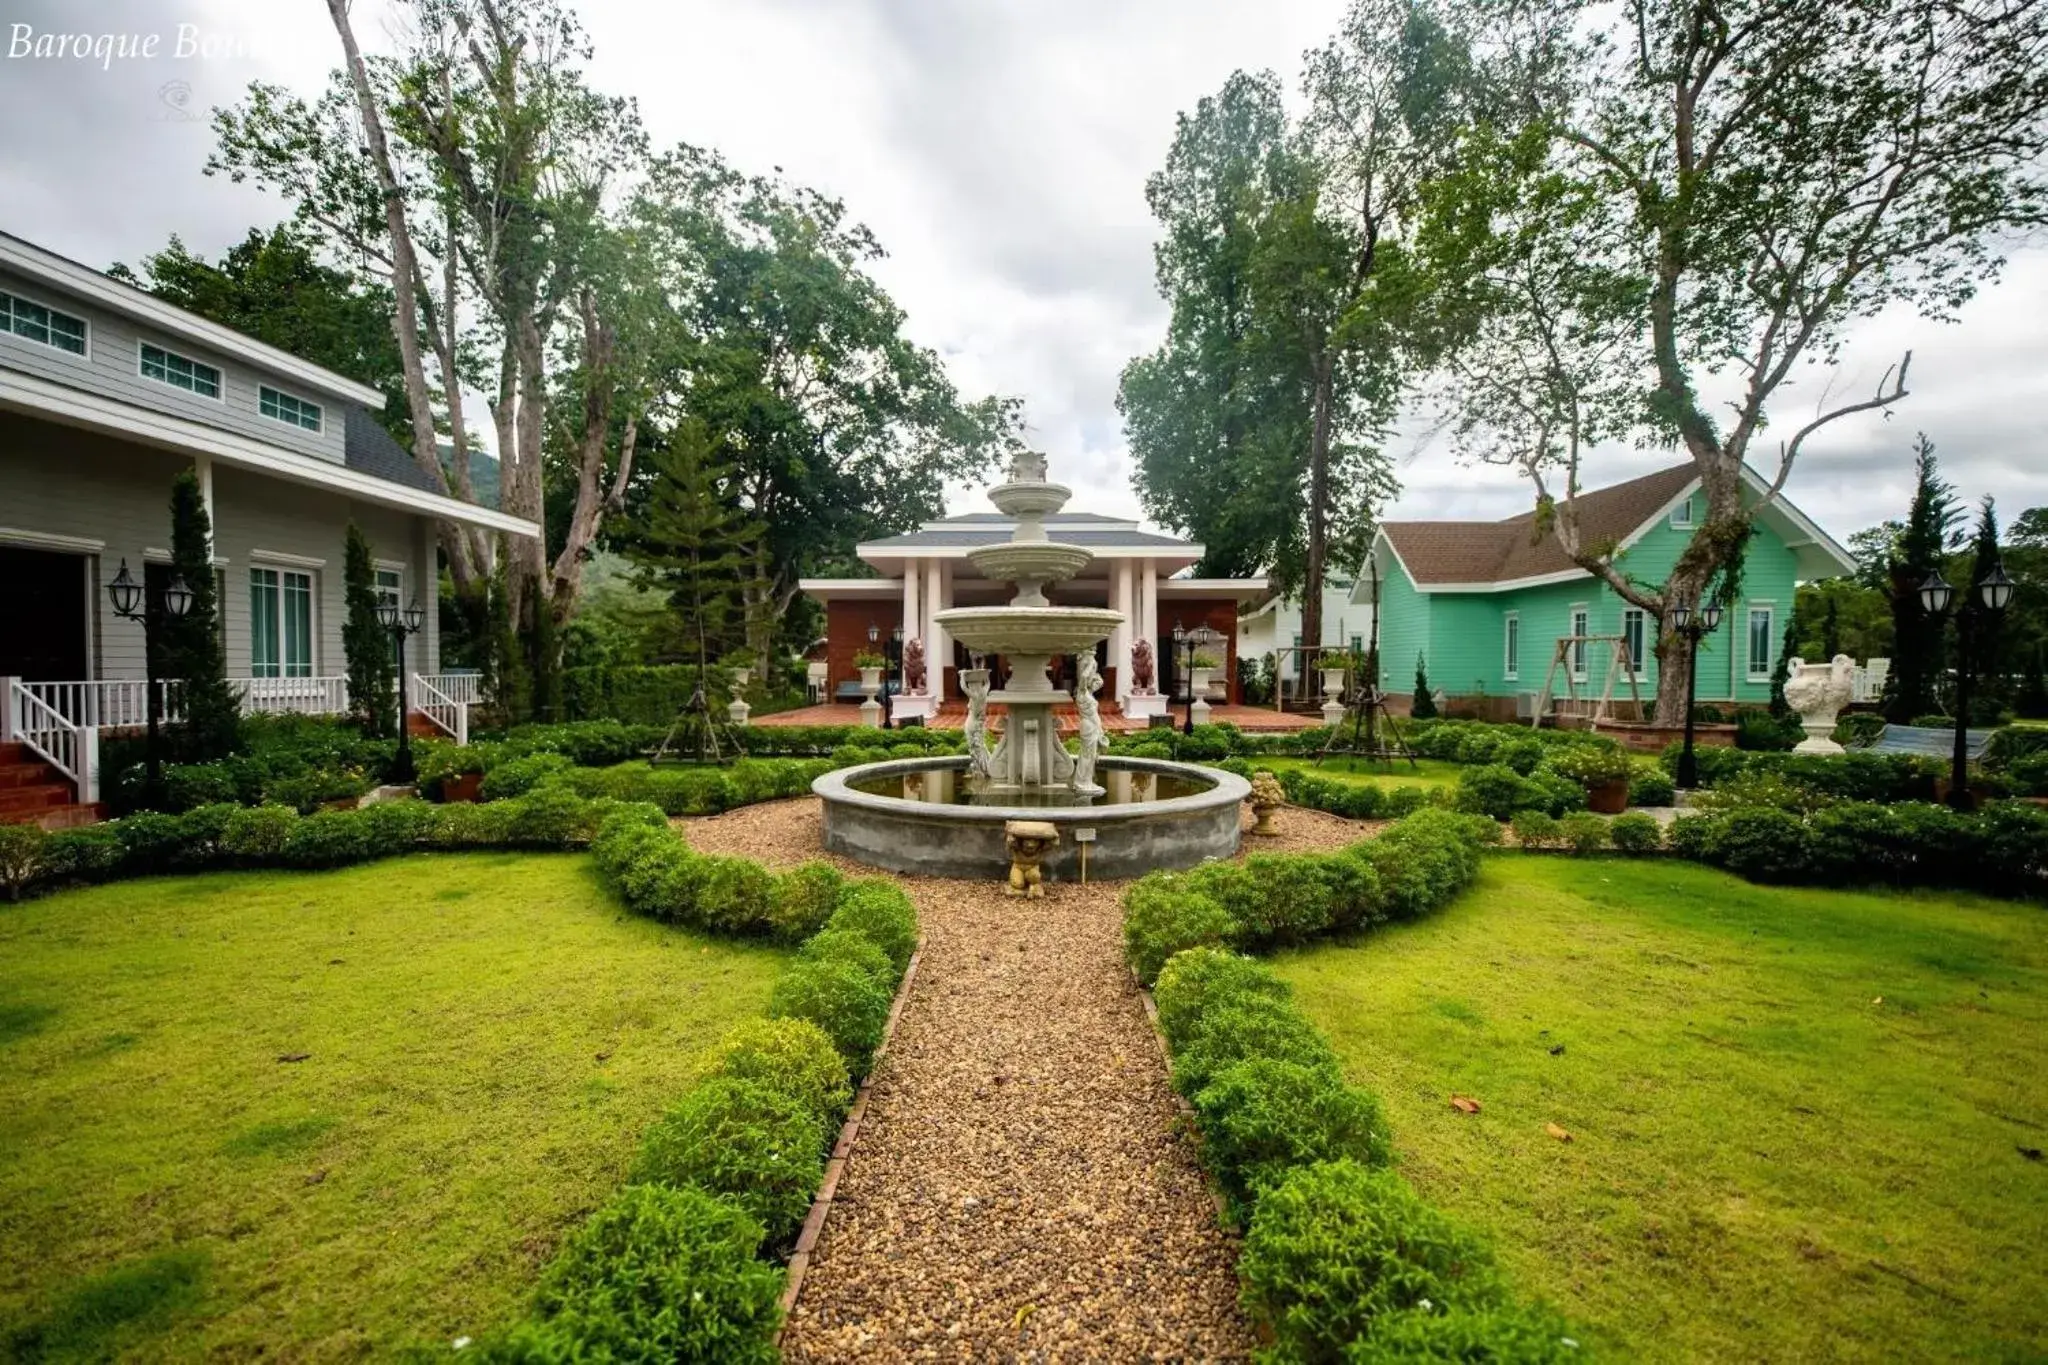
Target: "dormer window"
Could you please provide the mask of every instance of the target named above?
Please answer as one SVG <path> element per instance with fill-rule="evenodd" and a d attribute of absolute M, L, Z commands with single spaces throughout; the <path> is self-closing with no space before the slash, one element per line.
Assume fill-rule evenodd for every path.
<path fill-rule="evenodd" d="M 259 386 L 259 410 L 263 416 L 316 433 L 322 429 L 322 411 L 320 406 L 268 386 Z"/>
<path fill-rule="evenodd" d="M 211 399 L 220 399 L 222 375 L 219 369 L 144 342 L 140 348 L 139 368 L 142 376 Z"/>
<path fill-rule="evenodd" d="M 1670 515 L 1670 526 L 1674 529 L 1692 529 L 1694 525 L 1694 503 L 1696 495 L 1690 495 L 1676 506 Z"/>
<path fill-rule="evenodd" d="M 0 330 L 57 349 L 83 356 L 87 349 L 87 325 L 84 320 L 7 293 L 0 293 Z"/>

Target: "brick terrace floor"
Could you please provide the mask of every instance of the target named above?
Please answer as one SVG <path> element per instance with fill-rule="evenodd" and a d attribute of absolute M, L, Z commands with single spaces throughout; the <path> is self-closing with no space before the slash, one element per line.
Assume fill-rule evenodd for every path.
<path fill-rule="evenodd" d="M 1211 705 L 1210 723 L 1230 723 L 1247 732 L 1287 732 L 1310 728 L 1320 723 L 1320 716 L 1280 712 L 1268 708 L 1233 705 Z M 800 726 L 857 725 L 862 722 L 857 704 L 833 703 L 803 707 L 753 718 L 751 724 L 759 726 Z M 964 727 L 966 712 L 965 702 L 949 701 L 926 725 L 938 729 L 959 729 Z M 1105 729 L 1115 732 L 1146 729 L 1147 721 L 1124 716 L 1108 705 L 1101 711 Z M 1075 710 L 1070 706 L 1057 710 L 1063 730 L 1072 730 L 1076 724 Z M 1184 712 L 1177 707 L 1173 713 L 1177 722 Z M 999 705 L 990 709 L 999 716 L 1004 709 Z"/>

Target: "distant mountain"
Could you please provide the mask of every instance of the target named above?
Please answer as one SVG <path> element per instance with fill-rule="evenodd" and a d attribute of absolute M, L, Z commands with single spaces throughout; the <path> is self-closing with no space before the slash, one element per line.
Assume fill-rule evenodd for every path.
<path fill-rule="evenodd" d="M 470 477 L 475 504 L 495 509 L 500 507 L 500 467 L 496 457 L 483 450 L 472 447 L 469 453 Z M 452 443 L 443 441 L 438 446 L 442 466 L 452 482 Z"/>

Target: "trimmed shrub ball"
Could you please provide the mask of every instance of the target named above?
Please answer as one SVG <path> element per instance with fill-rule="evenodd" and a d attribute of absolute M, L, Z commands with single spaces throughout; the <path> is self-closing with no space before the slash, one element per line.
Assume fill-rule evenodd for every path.
<path fill-rule="evenodd" d="M 784 971 L 771 992 L 768 1011 L 770 1017 L 806 1019 L 820 1027 L 832 1041 L 855 1078 L 866 1077 L 885 1033 L 892 995 L 861 968 L 841 959 L 797 962 Z"/>
<path fill-rule="evenodd" d="M 1168 960 L 1178 953 L 1195 947 L 1216 947 L 1229 943 L 1237 932 L 1234 920 L 1216 900 L 1192 888 L 1181 874 L 1153 873 L 1139 879 L 1123 894 L 1125 958 L 1142 983 L 1151 986 Z"/>
<path fill-rule="evenodd" d="M 823 1178 L 825 1131 L 818 1114 L 801 1098 L 753 1081 L 714 1076 L 693 1088 L 645 1135 L 634 1179 L 679 1187 L 693 1186 L 726 1198 L 762 1224 L 770 1241 L 778 1244 L 795 1235 Z"/>
<path fill-rule="evenodd" d="M 1191 1039 L 1173 1051 L 1172 1080 L 1177 1091 L 1192 1100 L 1230 1064 L 1254 1058 L 1273 1058 L 1337 1072 L 1336 1057 L 1329 1044 L 1292 1002 L 1253 997 L 1227 1001 L 1204 1013 Z"/>
<path fill-rule="evenodd" d="M 799 960 L 808 961 L 840 960 L 862 968 L 879 986 L 893 995 L 897 982 L 897 975 L 887 954 L 870 939 L 857 931 L 845 928 L 829 928 L 814 935 L 803 943 L 798 952 Z"/>
<path fill-rule="evenodd" d="M 780 942 L 795 943 L 807 938 L 823 927 L 835 909 L 844 879 L 835 867 L 814 859 L 782 873 L 776 879 L 769 914 L 770 934 Z"/>
<path fill-rule="evenodd" d="M 816 1115 L 828 1134 L 835 1133 L 853 1098 L 847 1065 L 828 1035 L 810 1020 L 793 1018 L 745 1020 L 724 1033 L 713 1053 L 713 1074 L 761 1085 L 799 1100 Z"/>
<path fill-rule="evenodd" d="M 1174 955 L 1160 972 L 1155 989 L 1155 1004 L 1163 1031 L 1172 1049 L 1178 1051 L 1193 1037 L 1204 1014 L 1224 1003 L 1253 996 L 1281 1002 L 1290 998 L 1289 988 L 1270 968 L 1250 958 L 1219 948 L 1196 948 Z"/>
<path fill-rule="evenodd" d="M 901 888 L 886 880 L 870 878 L 845 883 L 840 890 L 837 905 L 826 927 L 852 929 L 865 935 L 886 953 L 900 975 L 916 950 L 918 935 L 917 917 L 911 901 Z"/>
<path fill-rule="evenodd" d="M 1347 1085 L 1331 1069 L 1270 1057 L 1256 1057 L 1224 1067 L 1194 1099 L 1205 1160 L 1224 1187 L 1240 1222 L 1249 1216 L 1258 1191 L 1277 1182 L 1296 1166 L 1347 1157 L 1372 1166 L 1385 1166 L 1391 1159 L 1390 1132 L 1377 1100 L 1369 1092 Z"/>
<path fill-rule="evenodd" d="M 734 1206 L 700 1190 L 638 1184 L 617 1192 L 567 1241 L 542 1275 L 536 1302 L 537 1319 L 484 1353 L 486 1359 L 505 1361 L 607 1361 L 648 1365 L 658 1362 L 731 1362 L 735 1365 L 770 1365 L 779 1358 L 772 1339 L 779 1322 L 784 1271 L 756 1258 L 764 1235 L 760 1223 Z"/>

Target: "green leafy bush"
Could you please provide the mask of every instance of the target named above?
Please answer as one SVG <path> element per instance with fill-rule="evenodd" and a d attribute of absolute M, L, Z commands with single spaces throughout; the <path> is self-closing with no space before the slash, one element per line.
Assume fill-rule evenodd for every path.
<path fill-rule="evenodd" d="M 1587 1358 L 1568 1324 L 1549 1310 L 1506 1305 L 1441 1309 L 1434 1306 L 1383 1313 L 1374 1319 L 1370 1336 L 1352 1344 L 1343 1354 L 1345 1365 L 1503 1365 L 1562 1365 Z"/>
<path fill-rule="evenodd" d="M 766 934 L 771 926 L 776 878 L 759 864 L 743 858 L 712 856 L 700 858 L 693 923 L 713 932 L 739 936 Z"/>
<path fill-rule="evenodd" d="M 1154 998 L 1160 1026 L 1174 1052 L 1178 1052 L 1193 1038 L 1205 1014 L 1224 1005 L 1249 999 L 1288 1000 L 1291 994 L 1285 983 L 1264 964 L 1223 948 L 1203 947 L 1181 952 L 1170 959 L 1157 978 Z"/>
<path fill-rule="evenodd" d="M 827 1134 L 835 1133 L 853 1098 L 847 1064 L 825 1032 L 810 1020 L 794 1018 L 744 1020 L 727 1031 L 713 1051 L 712 1074 L 760 1085 L 800 1101 L 815 1115 Z"/>
<path fill-rule="evenodd" d="M 1515 813 L 1510 823 L 1517 843 L 1522 848 L 1531 850 L 1559 848 L 1563 846 L 1564 840 L 1559 821 L 1545 812 L 1537 810 L 1525 810 Z"/>
<path fill-rule="evenodd" d="M 1169 959 L 1187 949 L 1203 946 L 1218 947 L 1233 942 L 1237 924 L 1215 900 L 1193 888 L 1184 873 L 1150 873 L 1136 881 L 1123 893 L 1125 958 L 1142 983 L 1152 985 Z"/>
<path fill-rule="evenodd" d="M 1585 855 L 1600 852 L 1609 847 L 1609 826 L 1606 820 L 1595 814 L 1580 812 L 1565 816 L 1558 823 L 1558 829 L 1565 846 L 1574 854 Z"/>
<path fill-rule="evenodd" d="M 496 801 L 524 795 L 552 777 L 575 767 L 573 760 L 556 752 L 536 752 L 504 761 L 486 771 L 480 794 L 484 801 Z"/>
<path fill-rule="evenodd" d="M 366 860 L 377 853 L 369 828 L 357 812 L 323 811 L 300 819 L 291 829 L 278 856 L 285 865 L 300 868 L 330 868 Z"/>
<path fill-rule="evenodd" d="M 17 900 L 42 873 L 47 833 L 39 827 L 31 824 L 0 824 L 0 889 L 5 889 L 9 900 Z"/>
<path fill-rule="evenodd" d="M 1534 807 L 1539 801 L 1531 790 L 1529 780 L 1507 765 L 1483 764 L 1468 768 L 1459 775 L 1455 803 L 1459 811 L 1487 816 L 1498 821 L 1508 821 L 1517 810 Z"/>
<path fill-rule="evenodd" d="M 1591 788 L 1628 780 L 1634 775 L 1635 766 L 1629 755 L 1617 746 L 1585 744 L 1560 749 L 1550 756 L 1548 764 L 1552 771 L 1587 788 Z"/>
<path fill-rule="evenodd" d="M 1248 1217 L 1260 1190 L 1274 1184 L 1296 1166 L 1347 1157 L 1377 1167 L 1391 1161 L 1391 1136 L 1377 1100 L 1367 1092 L 1345 1084 L 1331 1068 L 1272 1057 L 1254 1057 L 1222 1068 L 1193 1098 L 1206 1163 L 1216 1175 L 1240 1220 Z"/>
<path fill-rule="evenodd" d="M 1714 818 L 1708 849 L 1711 860 L 1743 877 L 1764 881 L 1797 881 L 1808 873 L 1812 864 L 1809 835 L 1801 819 L 1777 808 L 1757 807 L 1731 811 Z"/>
<path fill-rule="evenodd" d="M 112 824 L 126 852 L 125 862 L 132 874 L 165 871 L 176 862 L 186 840 L 183 823 L 180 817 L 153 811 L 140 811 Z"/>
<path fill-rule="evenodd" d="M 678 1187 L 693 1186 L 724 1198 L 761 1223 L 771 1244 L 780 1245 L 794 1237 L 822 1180 L 826 1137 L 823 1121 L 805 1098 L 753 1081 L 722 1076 L 706 1079 L 690 1090 L 644 1137 L 633 1179 Z"/>
<path fill-rule="evenodd" d="M 886 953 L 863 934 L 847 928 L 828 928 L 811 937 L 799 949 L 798 958 L 805 961 L 840 960 L 858 967 L 880 986 L 893 994 L 898 977 Z"/>
<path fill-rule="evenodd" d="M 768 1010 L 770 1017 L 806 1019 L 819 1026 L 831 1040 L 855 1077 L 866 1077 L 884 1036 L 893 995 L 854 963 L 834 959 L 821 961 L 799 961 L 781 973 L 771 993 Z"/>
<path fill-rule="evenodd" d="M 907 894 L 893 882 L 879 878 L 864 878 L 844 883 L 839 892 L 836 908 L 827 922 L 827 928 L 852 930 L 866 936 L 887 954 L 900 977 L 917 947 L 918 927 L 915 909 Z"/>
<path fill-rule="evenodd" d="M 1674 805 L 1676 798 L 1676 788 L 1671 776 L 1654 764 L 1643 762 L 1634 766 L 1630 782 L 1628 801 L 1632 807 L 1668 807 Z"/>
<path fill-rule="evenodd" d="M 1625 854 L 1638 855 L 1654 852 L 1661 846 L 1662 829 L 1658 821 L 1652 816 L 1638 812 L 1629 812 L 1614 818 L 1609 828 L 1609 834 L 1616 850 Z"/>
<path fill-rule="evenodd" d="M 770 1365 L 778 1359 L 772 1337 L 779 1324 L 783 1271 L 755 1258 L 765 1233 L 760 1223 L 735 1206 L 697 1189 L 638 1184 L 619 1191 L 570 1237 L 542 1275 L 536 1299 L 536 1319 L 488 1357 L 503 1360 L 604 1361 L 645 1365 L 683 1361 Z"/>
<path fill-rule="evenodd" d="M 1192 1100 L 1229 1065 L 1254 1058 L 1270 1058 L 1334 1070 L 1338 1061 L 1328 1043 L 1291 1001 L 1252 996 L 1223 1002 L 1203 1012 L 1190 1036 L 1173 1050 L 1172 1080 L 1177 1091 Z"/>
<path fill-rule="evenodd" d="M 1274 1331 L 1271 1359 L 1286 1361 L 1337 1360 L 1348 1346 L 1369 1336 L 1378 1320 L 1404 1311 L 1488 1308 L 1504 1301 L 1501 1284 L 1484 1244 L 1423 1202 L 1400 1176 L 1347 1159 L 1299 1167 L 1261 1196 L 1247 1232 L 1239 1265 L 1245 1305 Z"/>
<path fill-rule="evenodd" d="M 798 942 L 821 930 L 836 908 L 844 878 L 832 865 L 821 860 L 812 860 L 781 873 L 776 879 L 768 912 L 769 933 L 780 942 Z"/>

